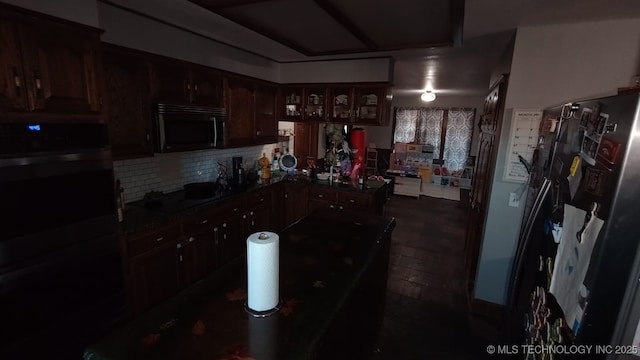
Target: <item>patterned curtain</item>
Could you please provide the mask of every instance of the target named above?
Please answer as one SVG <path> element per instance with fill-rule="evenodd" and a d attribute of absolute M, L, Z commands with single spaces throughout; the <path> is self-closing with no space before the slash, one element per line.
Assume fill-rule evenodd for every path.
<path fill-rule="evenodd" d="M 459 109 L 451 108 L 448 112 L 447 126 L 445 136 L 444 157 L 446 167 L 451 171 L 460 170 L 464 168 L 469 152 L 473 130 L 473 122 L 475 115 L 475 110 L 467 109 Z"/>
<path fill-rule="evenodd" d="M 473 129 L 473 122 L 475 115 L 475 109 L 450 108 L 447 112 L 447 125 L 445 130 L 443 126 L 445 109 L 439 108 L 396 108 L 396 125 L 394 133 L 394 143 L 414 143 L 422 145 L 432 145 L 434 149 L 434 159 L 444 159 L 446 167 L 451 171 L 463 170 L 469 153 Z M 441 157 L 440 150 L 442 131 L 445 131 L 444 153 Z"/>
<path fill-rule="evenodd" d="M 417 136 L 416 143 L 423 145 L 431 145 L 435 148 L 433 153 L 434 159 L 440 158 L 440 142 L 444 112 L 442 109 L 434 108 L 421 108 L 418 115 Z"/>
<path fill-rule="evenodd" d="M 396 108 L 396 122 L 394 134 L 394 143 L 410 143 L 414 142 L 416 133 L 416 129 L 418 114 L 418 110 L 414 109 Z"/>

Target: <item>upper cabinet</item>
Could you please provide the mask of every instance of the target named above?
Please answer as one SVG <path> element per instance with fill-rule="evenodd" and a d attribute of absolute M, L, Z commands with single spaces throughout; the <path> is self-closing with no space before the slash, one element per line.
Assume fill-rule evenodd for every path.
<path fill-rule="evenodd" d="M 336 122 L 352 122 L 354 111 L 354 87 L 340 87 L 338 86 L 329 88 L 330 98 L 330 108 L 329 121 Z"/>
<path fill-rule="evenodd" d="M 182 104 L 189 104 L 216 107 L 221 107 L 223 100 L 223 88 L 222 77 L 213 70 L 191 64 L 170 60 L 159 60 L 152 62 L 150 66 L 151 74 L 153 101 L 161 103 Z"/>
<path fill-rule="evenodd" d="M 356 111 L 355 122 L 361 124 L 369 124 L 376 125 L 381 122 L 381 115 L 383 113 L 386 93 L 385 92 L 385 88 L 379 87 L 359 87 L 355 89 L 355 101 Z"/>
<path fill-rule="evenodd" d="M 153 152 L 151 125 L 152 118 L 151 111 L 149 74 L 146 60 L 139 55 L 130 51 L 104 46 L 102 56 L 103 62 L 105 92 L 104 96 L 102 116 L 109 128 L 112 156 L 117 159 L 130 157 L 151 156 Z"/>
<path fill-rule="evenodd" d="M 388 123 L 386 118 L 390 104 L 390 85 L 385 83 L 367 83 L 361 84 L 346 83 L 342 84 L 310 84 L 282 85 L 281 90 L 282 114 L 278 119 L 288 121 L 303 121 L 322 122 L 327 121 L 331 122 L 367 125 L 384 125 Z"/>
<path fill-rule="evenodd" d="M 252 145 L 254 140 L 254 83 L 239 77 L 230 77 L 225 80 L 227 110 L 226 135 L 225 146 L 230 147 L 243 146 Z"/>
<path fill-rule="evenodd" d="M 310 121 L 324 121 L 326 118 L 326 108 L 327 86 L 309 86 L 305 88 L 305 104 L 304 119 Z"/>
<path fill-rule="evenodd" d="M 274 85 L 264 84 L 258 83 L 255 89 L 255 116 L 254 120 L 255 124 L 255 138 L 258 143 L 273 143 L 278 141 L 277 107 L 278 87 Z"/>
<path fill-rule="evenodd" d="M 287 85 L 281 87 L 281 96 L 283 100 L 281 102 L 283 105 L 282 114 L 280 118 L 284 120 L 291 121 L 299 121 L 303 119 L 303 106 L 302 102 L 303 98 L 303 87 L 297 86 L 285 86 Z"/>
<path fill-rule="evenodd" d="M 100 95 L 98 91 L 99 45 L 99 35 L 97 30 L 83 26 L 75 26 L 30 16 L 21 16 L 15 13 L 5 13 L 3 10 L 0 14 L 0 112 L 15 112 L 35 111 L 45 113 L 66 113 L 97 114 L 100 109 Z"/>

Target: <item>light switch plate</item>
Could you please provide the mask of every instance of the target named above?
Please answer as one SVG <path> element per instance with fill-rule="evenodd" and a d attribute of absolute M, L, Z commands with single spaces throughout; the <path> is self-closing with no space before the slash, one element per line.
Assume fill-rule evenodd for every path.
<path fill-rule="evenodd" d="M 508 206 L 509 205 L 511 207 L 519 207 L 519 200 L 517 194 L 518 193 L 510 193 L 509 202 Z"/>

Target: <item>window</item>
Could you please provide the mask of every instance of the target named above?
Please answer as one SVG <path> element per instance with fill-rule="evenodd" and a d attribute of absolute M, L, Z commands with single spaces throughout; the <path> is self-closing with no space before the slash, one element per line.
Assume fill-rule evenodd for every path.
<path fill-rule="evenodd" d="M 447 168 L 452 171 L 463 169 L 469 153 L 473 129 L 473 120 L 475 116 L 475 109 L 463 108 L 452 108 L 448 109 L 436 108 L 395 108 L 394 143 L 414 143 L 422 145 L 432 145 L 434 149 L 434 158 L 444 160 Z"/>

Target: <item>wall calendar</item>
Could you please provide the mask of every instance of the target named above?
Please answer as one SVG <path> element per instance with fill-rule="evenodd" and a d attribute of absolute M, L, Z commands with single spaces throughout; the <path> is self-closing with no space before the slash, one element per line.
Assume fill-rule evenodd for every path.
<path fill-rule="evenodd" d="M 521 161 L 520 156 L 530 164 L 532 160 L 534 151 L 537 145 L 539 132 L 540 123 L 542 119 L 542 110 L 530 110 L 514 109 L 509 140 L 509 151 L 507 157 L 503 181 L 525 183 L 529 176 L 526 166 Z"/>

